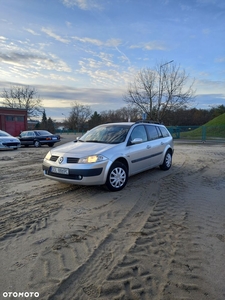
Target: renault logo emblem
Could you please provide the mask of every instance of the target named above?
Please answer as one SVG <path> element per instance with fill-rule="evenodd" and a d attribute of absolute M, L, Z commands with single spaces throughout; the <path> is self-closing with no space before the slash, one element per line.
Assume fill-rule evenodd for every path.
<path fill-rule="evenodd" d="M 60 157 L 58 161 L 60 163 L 58 164 L 62 164 L 64 158 L 62 157 Z"/>

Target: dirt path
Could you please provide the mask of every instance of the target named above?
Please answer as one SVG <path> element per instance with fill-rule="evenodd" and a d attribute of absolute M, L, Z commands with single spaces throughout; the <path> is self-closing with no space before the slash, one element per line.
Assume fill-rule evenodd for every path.
<path fill-rule="evenodd" d="M 39 299 L 85 299 L 125 299 L 162 300 L 184 299 L 197 300 L 201 299 L 220 300 L 225 299 L 225 176 L 224 169 L 225 145 L 192 145 L 176 144 L 173 166 L 167 173 L 156 169 L 131 177 L 125 189 L 116 193 L 109 192 L 102 187 L 85 187 L 61 184 L 44 178 L 41 169 L 42 158 L 50 150 L 46 147 L 38 148 L 22 148 L 17 151 L 0 151 L 0 242 L 1 256 L 0 299 L 4 293 L 32 291 L 40 294 Z"/>

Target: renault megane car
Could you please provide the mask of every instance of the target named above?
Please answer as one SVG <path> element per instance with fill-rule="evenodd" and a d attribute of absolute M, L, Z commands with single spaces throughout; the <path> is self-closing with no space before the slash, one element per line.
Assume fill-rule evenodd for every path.
<path fill-rule="evenodd" d="M 13 149 L 15 150 L 22 146 L 18 138 L 14 137 L 6 132 L 2 130 L 0 130 L 0 149 Z"/>
<path fill-rule="evenodd" d="M 127 182 L 128 177 L 138 173 L 158 166 L 163 170 L 169 170 L 172 164 L 172 158 L 174 150 L 173 145 L 173 138 L 165 126 L 144 121 L 135 123 L 131 122 L 111 123 L 100 125 L 89 131 L 76 141 L 67 143 L 60 146 L 56 147 L 48 152 L 43 161 L 43 169 L 44 175 L 48 178 L 65 183 L 83 185 L 106 185 L 110 191 L 118 191 L 124 188 Z"/>

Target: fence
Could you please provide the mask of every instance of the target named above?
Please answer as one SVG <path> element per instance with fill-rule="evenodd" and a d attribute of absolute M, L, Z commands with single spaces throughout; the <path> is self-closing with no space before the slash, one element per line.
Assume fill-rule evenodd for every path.
<path fill-rule="evenodd" d="M 224 142 L 225 140 L 225 125 L 209 126 L 205 125 L 203 126 L 171 126 L 167 127 L 174 139 L 184 139 L 205 141 L 214 140 Z"/>

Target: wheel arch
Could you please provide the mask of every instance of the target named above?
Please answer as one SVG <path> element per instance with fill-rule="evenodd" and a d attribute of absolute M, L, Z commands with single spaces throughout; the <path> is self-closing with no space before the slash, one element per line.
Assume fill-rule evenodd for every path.
<path fill-rule="evenodd" d="M 120 162 L 124 164 L 126 167 L 128 171 L 128 175 L 129 173 L 129 166 L 127 161 L 124 157 L 120 157 L 116 159 L 112 162 L 112 164 L 116 162 Z"/>
<path fill-rule="evenodd" d="M 127 161 L 124 157 L 118 157 L 116 158 L 115 159 L 111 161 L 111 163 L 107 165 L 107 171 L 105 172 L 105 176 L 104 181 L 106 182 L 108 174 L 109 171 L 111 167 L 115 162 L 119 162 L 124 164 L 126 167 L 129 175 L 129 165 Z"/>

